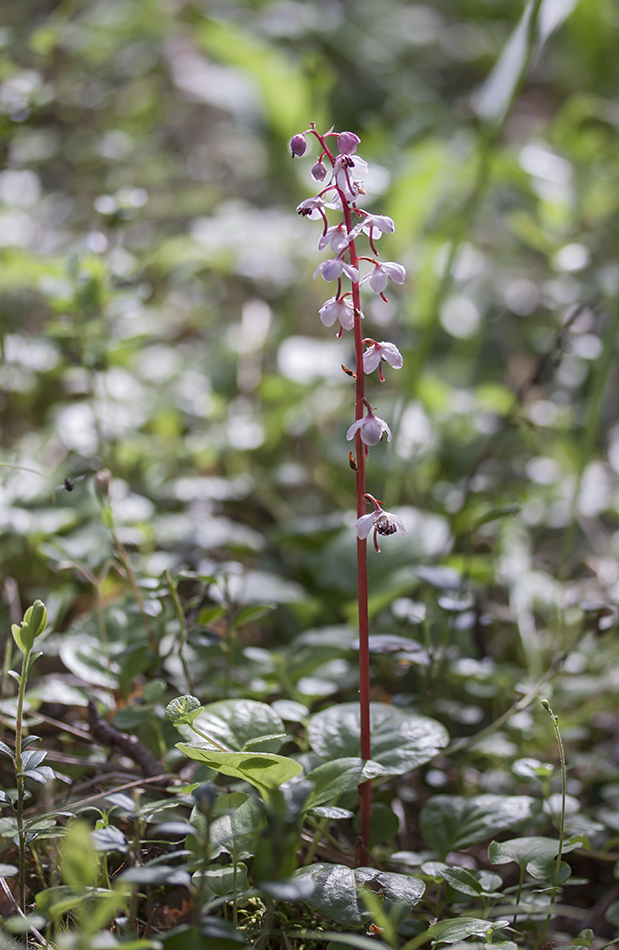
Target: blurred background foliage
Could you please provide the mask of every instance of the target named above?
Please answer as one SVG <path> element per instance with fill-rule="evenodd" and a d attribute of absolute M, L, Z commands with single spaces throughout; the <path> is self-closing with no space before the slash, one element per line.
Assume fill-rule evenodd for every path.
<path fill-rule="evenodd" d="M 454 643 L 452 657 L 506 663 L 505 683 L 539 674 L 579 636 L 575 675 L 595 656 L 609 677 L 619 664 L 594 638 L 612 625 L 619 582 L 619 418 L 614 392 L 619 282 L 617 211 L 619 201 L 618 12 L 611 0 L 547 0 L 524 7 L 513 0 L 446 0 L 431 4 L 360 0 L 64 0 L 1 4 L 0 107 L 4 165 L 0 177 L 0 287 L 2 460 L 0 494 L 5 627 L 10 608 L 41 595 L 61 631 L 90 609 L 119 603 L 130 564 L 153 618 L 164 570 L 207 577 L 205 624 L 234 587 L 235 603 L 280 605 L 248 638 L 256 646 L 287 642 L 309 627 L 355 620 L 354 486 L 344 434 L 353 417 L 353 385 L 339 365 L 352 363 L 350 335 L 337 342 L 318 320 L 318 309 L 332 290 L 311 276 L 318 263 L 318 224 L 297 217 L 296 203 L 314 192 L 307 159 L 291 161 L 287 141 L 310 124 L 354 130 L 371 168 L 366 207 L 394 217 L 397 233 L 383 237 L 380 253 L 407 266 L 408 282 L 384 304 L 369 292 L 365 304 L 367 334 L 396 342 L 406 361 L 383 385 L 369 378 L 368 395 L 395 434 L 369 456 L 368 488 L 407 522 L 409 535 L 386 540 L 382 556 L 370 558 L 371 611 L 375 628 Z M 113 473 L 108 497 L 93 477 L 103 468 Z M 340 683 L 337 663 L 323 682 L 323 695 Z M 580 693 L 599 697 L 600 680 L 593 676 Z M 440 588 L 457 588 L 459 603 L 440 596 Z M 124 573 L 107 569 L 125 551 Z M 531 56 L 525 39 L 536 16 Z M 423 575 L 428 564 L 450 569 Z"/>

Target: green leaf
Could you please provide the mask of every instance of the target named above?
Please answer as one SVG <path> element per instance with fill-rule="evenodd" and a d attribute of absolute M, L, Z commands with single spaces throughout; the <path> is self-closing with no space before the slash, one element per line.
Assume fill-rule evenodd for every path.
<path fill-rule="evenodd" d="M 269 753 L 247 753 L 239 752 L 223 753 L 190 746 L 179 742 L 176 747 L 189 757 L 206 765 L 225 775 L 237 778 L 250 783 L 262 793 L 276 788 L 302 772 L 302 765 L 289 758 Z"/>
<path fill-rule="evenodd" d="M 300 67 L 299 61 L 288 57 L 279 49 L 259 42 L 250 33 L 228 20 L 204 19 L 204 25 L 194 31 L 198 40 L 208 52 L 223 61 L 239 67 L 248 73 L 260 91 L 266 115 L 274 130 L 284 139 L 290 138 L 300 128 L 306 128 L 308 115 L 312 115 L 316 121 L 321 122 L 312 103 L 309 84 L 305 73 Z"/>
<path fill-rule="evenodd" d="M 240 610 L 235 619 L 235 625 L 239 627 L 258 620 L 274 610 L 276 606 L 275 604 L 266 604 L 262 605 L 251 605 Z"/>
<path fill-rule="evenodd" d="M 159 886 L 165 884 L 173 886 L 191 887 L 191 877 L 188 872 L 181 868 L 162 864 L 155 864 L 154 862 L 149 865 L 132 867 L 120 874 L 118 879 L 126 883 L 137 884 L 143 887 L 150 886 Z"/>
<path fill-rule="evenodd" d="M 472 105 L 478 116 L 491 125 L 498 124 L 502 121 L 510 106 L 528 66 L 531 54 L 542 46 L 552 30 L 547 30 L 542 34 L 541 25 L 543 21 L 542 10 L 539 11 L 537 23 L 532 35 L 532 20 L 536 4 L 535 0 L 529 0 L 519 21 L 506 44 L 493 69 L 481 88 L 472 96 Z M 568 0 L 567 4 L 562 4 L 561 16 L 554 18 L 553 31 L 570 13 L 578 0 Z M 540 7 L 553 6 L 554 0 L 546 0 Z"/>
<path fill-rule="evenodd" d="M 449 741 L 448 733 L 442 725 L 435 720 L 385 704 L 373 703 L 371 707 L 371 749 L 372 759 L 381 765 L 391 774 L 402 774 L 432 759 Z M 346 703 L 333 706 L 314 715 L 308 724 L 308 739 L 313 750 L 327 760 L 359 755 L 360 744 L 359 707 L 357 703 Z"/>
<path fill-rule="evenodd" d="M 20 624 L 13 624 L 11 627 L 13 637 L 18 648 L 24 654 L 28 652 L 32 649 L 35 639 L 43 632 L 47 624 L 47 611 L 44 604 L 40 600 L 36 600 L 32 606 L 27 609 Z"/>
<path fill-rule="evenodd" d="M 457 919 L 440 921 L 430 927 L 427 935 L 433 938 L 432 946 L 445 943 L 452 944 L 472 936 L 486 937 L 491 934 L 508 926 L 509 922 L 505 920 L 499 920 L 494 922 L 477 918 L 466 917 Z"/>
<path fill-rule="evenodd" d="M 201 626 L 206 626 L 221 617 L 225 612 L 225 607 L 218 605 L 212 605 L 214 606 L 205 607 L 200 610 L 196 619 L 195 624 Z M 210 580 L 213 581 L 212 577 Z"/>
<path fill-rule="evenodd" d="M 286 733 L 279 733 L 281 734 L 276 734 L 261 736 L 260 737 L 248 740 L 244 745 L 242 750 L 243 752 L 250 751 L 260 751 L 258 747 L 264 745 L 268 745 L 275 741 L 279 747 L 282 741 L 286 739 Z"/>
<path fill-rule="evenodd" d="M 64 914 L 77 909 L 85 903 L 110 898 L 118 903 L 119 893 L 105 888 L 89 887 L 83 888 L 79 893 L 74 890 L 72 886 L 58 886 L 45 889 L 36 895 L 36 907 L 49 919 L 53 921 L 61 918 Z"/>
<path fill-rule="evenodd" d="M 204 708 L 194 722 L 196 727 L 228 750 L 241 752 L 248 742 L 252 742 L 252 751 L 261 752 L 277 752 L 282 744 L 282 739 L 286 734 L 284 723 L 278 714 L 268 704 L 246 699 L 235 699 L 211 703 Z M 180 730 L 185 739 L 191 740 L 192 745 L 212 748 L 206 741 L 202 742 L 189 728 L 185 727 Z"/>
<path fill-rule="evenodd" d="M 534 799 L 528 796 L 505 796 L 488 794 L 473 797 L 469 799 L 460 796 L 438 795 L 432 797 L 421 810 L 419 826 L 422 836 L 442 860 L 449 851 L 462 849 L 483 841 L 505 828 L 510 828 L 530 818 L 538 806 Z"/>
<path fill-rule="evenodd" d="M 425 884 L 416 878 L 402 874 L 380 871 L 365 867 L 354 869 L 341 865 L 318 863 L 301 869 L 295 873 L 295 879 L 312 881 L 314 889 L 307 901 L 314 909 L 343 925 L 358 927 L 371 920 L 371 916 L 358 892 L 360 888 L 370 884 L 376 894 L 384 899 L 383 910 L 396 928 L 424 895 Z"/>
<path fill-rule="evenodd" d="M 101 852 L 118 851 L 122 853 L 126 852 L 128 848 L 127 842 L 124 834 L 122 830 L 112 825 L 95 829 L 91 834 L 93 844 L 96 851 Z"/>
<path fill-rule="evenodd" d="M 61 860 L 60 864 L 62 880 L 65 884 L 81 888 L 85 886 L 95 886 L 99 877 L 100 865 L 100 859 L 93 843 L 89 826 L 85 821 L 74 820 L 69 825 L 61 847 Z"/>
<path fill-rule="evenodd" d="M 200 893 L 204 895 L 205 901 L 239 892 L 248 888 L 247 868 L 244 863 L 240 862 L 235 865 L 230 865 L 225 867 L 209 868 L 194 875 L 193 882 L 199 889 Z"/>
<path fill-rule="evenodd" d="M 246 796 L 241 793 L 235 793 L 223 797 L 229 804 L 242 796 L 241 804 L 230 813 L 214 819 L 210 826 L 211 856 L 216 857 L 223 852 L 229 853 L 239 859 L 253 854 L 258 836 L 264 829 L 266 825 L 264 810 L 256 799 Z"/>
<path fill-rule="evenodd" d="M 540 836 L 531 836 L 512 839 L 505 842 L 491 842 L 488 848 L 488 856 L 491 864 L 503 864 L 515 861 L 521 868 L 525 868 L 531 862 L 540 859 L 552 859 L 556 857 L 559 851 L 559 840 Z M 577 840 L 569 840 L 563 843 L 562 853 L 568 853 L 583 845 L 579 837 Z"/>
<path fill-rule="evenodd" d="M 323 818 L 327 818 L 333 820 L 352 818 L 354 813 L 350 810 L 330 805 L 323 805 L 319 806 L 313 807 L 308 810 L 308 816 L 320 819 Z"/>
<path fill-rule="evenodd" d="M 294 931 L 294 936 L 304 940 L 315 940 L 323 942 L 328 939 L 330 942 L 327 946 L 327 950 L 339 950 L 339 947 L 351 947 L 357 950 L 390 950 L 387 944 L 377 940 L 375 937 L 367 937 L 357 934 L 348 934 L 336 932 L 322 931 L 311 931 L 302 930 L 298 931 Z"/>
<path fill-rule="evenodd" d="M 380 775 L 386 774 L 386 770 L 380 765 L 372 760 L 365 761 L 359 758 L 347 757 L 326 762 L 307 774 L 307 780 L 313 783 L 314 787 L 306 802 L 305 808 L 313 808 L 357 787 L 361 783 L 372 779 Z"/>
<path fill-rule="evenodd" d="M 229 922 L 217 917 L 209 917 L 202 921 L 200 928 L 188 925 L 183 925 L 165 934 L 162 934 L 160 938 L 166 950 L 249 950 L 249 946 L 246 942 L 243 934 L 239 931 Z M 124 949 L 124 943 L 120 946 Z"/>
<path fill-rule="evenodd" d="M 398 831 L 399 825 L 398 817 L 388 805 L 382 802 L 371 802 L 369 846 L 370 850 L 379 844 L 383 844 L 394 838 Z M 353 826 L 357 832 L 360 832 L 360 816 L 358 813 L 354 818 Z"/>
<path fill-rule="evenodd" d="M 480 897 L 482 890 L 481 883 L 472 872 L 464 868 L 455 868 L 447 867 L 441 870 L 441 875 L 446 882 L 461 893 L 473 898 Z"/>

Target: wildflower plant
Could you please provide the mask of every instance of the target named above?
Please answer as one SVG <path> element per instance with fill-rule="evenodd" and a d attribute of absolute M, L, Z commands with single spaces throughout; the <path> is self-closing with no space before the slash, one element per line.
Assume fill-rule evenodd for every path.
<path fill-rule="evenodd" d="M 318 244 L 319 250 L 329 249 L 334 255 L 321 263 L 313 274 L 330 283 L 337 281 L 336 293 L 324 303 L 319 312 L 322 323 L 328 328 L 339 322 L 338 338 L 346 330 L 354 333 L 355 367 L 355 418 L 345 436 L 356 445 L 349 462 L 356 474 L 358 605 L 360 679 L 360 741 L 362 758 L 370 760 L 369 633 L 367 564 L 367 539 L 372 531 L 375 549 L 379 553 L 377 535 L 387 536 L 398 531 L 406 534 L 405 526 L 399 517 L 383 510 L 381 503 L 366 491 L 366 462 L 370 447 L 379 446 L 385 433 L 389 442 L 392 437 L 388 423 L 377 415 L 365 396 L 365 375 L 378 369 L 380 382 L 384 382 L 382 367 L 383 361 L 396 370 L 402 367 L 403 359 L 396 345 L 386 341 L 379 342 L 363 336 L 360 286 L 365 283 L 384 300 L 389 280 L 402 285 L 407 274 L 400 263 L 379 261 L 376 242 L 382 235 L 395 231 L 394 221 L 388 216 L 371 214 L 358 205 L 365 193 L 363 180 L 368 171 L 367 163 L 356 153 L 361 139 L 349 130 L 337 133 L 332 129 L 322 136 L 311 122 L 309 129 L 294 136 L 291 143 L 292 158 L 304 156 L 308 146 L 307 136 L 313 136 L 320 148 L 319 156 L 311 170 L 312 178 L 322 186 L 319 193 L 301 202 L 297 208 L 298 213 L 313 220 L 322 220 L 323 227 Z M 362 846 L 367 853 L 369 838 L 371 795 L 370 783 L 360 785 L 361 806 L 360 827 Z M 359 254 L 356 243 L 362 239 L 368 241 L 370 254 Z M 330 224 L 328 212 L 336 212 L 340 220 Z M 369 500 L 375 509 L 367 515 L 366 504 Z"/>

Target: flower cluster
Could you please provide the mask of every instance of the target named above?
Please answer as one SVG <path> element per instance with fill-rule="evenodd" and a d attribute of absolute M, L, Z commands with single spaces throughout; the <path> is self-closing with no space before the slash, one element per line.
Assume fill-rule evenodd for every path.
<path fill-rule="evenodd" d="M 327 282 L 337 281 L 337 291 L 320 308 L 319 317 L 326 328 L 339 323 L 338 338 L 345 331 L 353 331 L 355 339 L 356 374 L 348 373 L 356 378 L 355 422 L 348 428 L 346 439 L 355 441 L 357 459 L 350 462 L 357 473 L 358 518 L 355 526 L 358 539 L 365 540 L 373 529 L 374 547 L 378 551 L 377 534 L 388 535 L 398 530 L 407 533 L 399 517 L 383 510 L 379 502 L 365 491 L 365 460 L 371 447 L 381 442 L 385 433 L 389 442 L 392 437 L 389 425 L 376 414 L 364 394 L 364 376 L 378 369 L 380 382 L 384 382 L 382 362 L 397 370 L 403 366 L 402 355 L 393 343 L 363 337 L 361 326 L 360 286 L 367 282 L 370 289 L 384 300 L 389 280 L 402 285 L 407 274 L 400 263 L 379 260 L 375 242 L 384 234 L 395 231 L 394 221 L 388 216 L 371 214 L 357 205 L 365 193 L 363 181 L 368 171 L 367 163 L 357 154 L 360 137 L 349 131 L 337 133 L 332 129 L 320 136 L 312 122 L 309 129 L 294 136 L 290 143 L 292 158 L 303 156 L 307 150 L 307 136 L 314 136 L 321 151 L 311 170 L 312 178 L 322 186 L 319 193 L 301 202 L 296 209 L 301 216 L 322 221 L 323 227 L 318 244 L 319 250 L 329 249 L 335 255 L 320 263 L 313 278 L 320 276 Z M 358 255 L 356 243 L 363 236 L 368 239 L 371 255 Z M 340 221 L 329 224 L 328 211 L 339 211 Z M 374 512 L 362 515 L 367 500 L 374 504 Z M 345 278 L 350 282 L 350 290 L 344 287 Z M 337 148 L 327 143 L 334 138 Z M 360 265 L 363 261 L 365 273 L 361 274 Z"/>

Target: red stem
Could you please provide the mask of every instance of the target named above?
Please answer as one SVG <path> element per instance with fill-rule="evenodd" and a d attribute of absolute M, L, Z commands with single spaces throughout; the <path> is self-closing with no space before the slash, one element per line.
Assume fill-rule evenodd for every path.
<path fill-rule="evenodd" d="M 367 540 L 357 538 L 359 657 L 360 748 L 361 758 L 367 760 L 371 758 L 369 630 L 367 556 Z M 363 341 L 359 283 L 355 281 L 352 285 L 352 296 L 354 311 L 354 330 L 356 383 L 355 402 L 355 421 L 364 417 L 364 392 Z M 371 784 L 368 780 L 359 786 L 360 802 L 360 816 L 361 860 L 366 861 L 369 857 L 369 845 L 371 798 Z M 355 437 L 356 465 L 356 498 L 357 518 L 366 513 L 365 487 L 366 473 L 366 461 L 365 448 L 358 430 Z M 353 227 L 352 213 L 345 196 L 338 187 L 346 228 L 349 233 Z M 332 164 L 335 160 L 323 137 L 312 129 Z M 354 242 L 350 242 L 349 249 L 350 264 L 358 268 L 358 260 Z"/>

